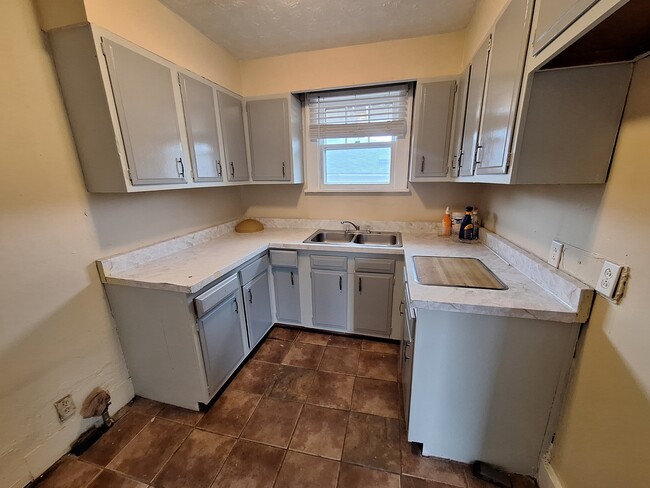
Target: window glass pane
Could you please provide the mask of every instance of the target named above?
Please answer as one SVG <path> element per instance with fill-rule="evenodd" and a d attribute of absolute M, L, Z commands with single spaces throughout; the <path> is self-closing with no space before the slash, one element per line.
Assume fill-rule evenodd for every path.
<path fill-rule="evenodd" d="M 368 185 L 377 184 L 389 184 L 390 180 L 392 147 L 367 147 L 361 146 L 357 148 L 337 148 L 325 147 L 323 151 L 324 171 L 324 184 L 364 184 Z"/>

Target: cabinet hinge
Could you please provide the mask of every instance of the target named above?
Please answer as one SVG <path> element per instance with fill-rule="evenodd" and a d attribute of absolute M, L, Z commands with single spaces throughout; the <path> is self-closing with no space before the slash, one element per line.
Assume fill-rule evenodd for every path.
<path fill-rule="evenodd" d="M 127 172 L 129 179 L 132 183 L 134 182 L 133 179 L 132 172 L 130 168 L 129 169 L 128 167 Z"/>
<path fill-rule="evenodd" d="M 511 152 L 509 152 L 507 156 L 505 168 L 505 172 L 507 173 L 510 167 L 512 161 L 513 153 Z"/>
<path fill-rule="evenodd" d="M 104 57 L 106 57 L 105 46 L 103 39 L 100 44 L 101 50 Z"/>

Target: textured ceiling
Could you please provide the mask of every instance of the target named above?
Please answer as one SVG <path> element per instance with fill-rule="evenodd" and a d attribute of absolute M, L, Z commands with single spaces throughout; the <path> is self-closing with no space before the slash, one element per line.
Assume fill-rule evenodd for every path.
<path fill-rule="evenodd" d="M 478 0 L 159 0 L 211 39 L 224 47 L 236 58 L 247 59 L 335 47 L 457 31 L 467 26 Z"/>

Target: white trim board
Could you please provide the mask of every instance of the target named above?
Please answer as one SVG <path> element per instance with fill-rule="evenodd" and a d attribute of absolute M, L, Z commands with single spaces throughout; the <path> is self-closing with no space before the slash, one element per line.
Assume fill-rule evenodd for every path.
<path fill-rule="evenodd" d="M 564 486 L 555 472 L 552 466 L 544 459 L 542 459 L 539 468 L 537 479 L 537 481 L 539 488 L 564 488 Z"/>

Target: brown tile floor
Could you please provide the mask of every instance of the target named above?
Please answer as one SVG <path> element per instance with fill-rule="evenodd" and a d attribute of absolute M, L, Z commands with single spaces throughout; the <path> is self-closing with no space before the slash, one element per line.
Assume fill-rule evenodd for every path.
<path fill-rule="evenodd" d="M 398 346 L 391 343 L 304 331 L 275 326 L 268 337 L 207 412 L 194 412 L 140 398 L 120 411 L 115 426 L 79 458 L 67 455 L 37 486 L 41 488 L 240 488 L 337 488 L 491 488 L 489 484 L 473 479 L 467 465 L 421 456 L 418 445 L 407 442 L 400 418 L 399 387 L 397 381 Z M 529 478 L 513 476 L 513 488 L 534 488 L 536 483 Z"/>

